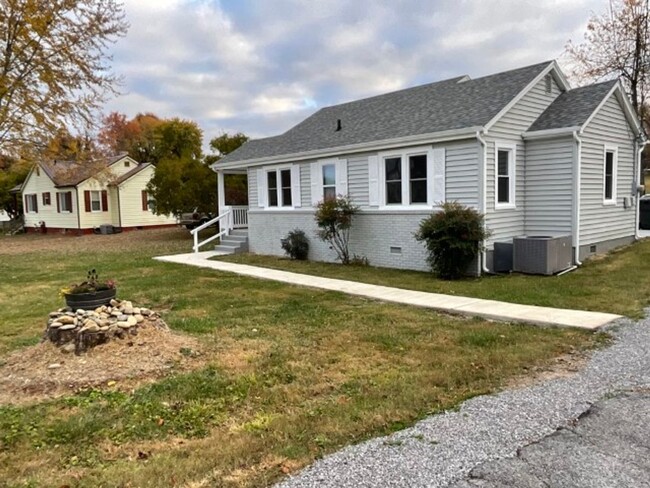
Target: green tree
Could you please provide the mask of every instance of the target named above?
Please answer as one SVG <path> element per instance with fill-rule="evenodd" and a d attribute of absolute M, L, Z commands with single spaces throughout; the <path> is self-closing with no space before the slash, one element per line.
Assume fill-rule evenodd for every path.
<path fill-rule="evenodd" d="M 147 190 L 155 201 L 153 211 L 158 214 L 170 214 L 179 215 L 184 212 L 189 212 L 196 208 L 202 213 L 214 213 L 217 207 L 216 174 L 202 161 L 192 158 L 184 158 L 180 159 L 164 159 L 158 163 L 153 177 L 147 185 Z"/>
<path fill-rule="evenodd" d="M 24 181 L 32 164 L 25 160 L 16 159 L 5 156 L 0 156 L 0 210 L 4 210 L 10 217 L 14 218 L 22 213 L 22 203 L 19 195 L 17 198 L 9 191 Z"/>
<path fill-rule="evenodd" d="M 85 129 L 94 126 L 96 111 L 114 91 L 119 80 L 110 70 L 110 46 L 118 39 L 126 34 L 128 28 L 122 4 L 116 0 L 0 0 L 0 145 L 4 153 L 17 156 L 23 146 L 36 144 L 48 139 L 61 125 Z"/>
<path fill-rule="evenodd" d="M 232 135 L 225 132 L 210 140 L 210 147 L 213 153 L 205 156 L 206 164 L 211 165 L 218 162 L 224 156 L 232 152 L 249 140 L 248 136 L 240 132 Z M 248 181 L 246 175 L 232 174 L 224 174 L 225 182 L 225 201 L 230 205 L 248 205 Z"/>

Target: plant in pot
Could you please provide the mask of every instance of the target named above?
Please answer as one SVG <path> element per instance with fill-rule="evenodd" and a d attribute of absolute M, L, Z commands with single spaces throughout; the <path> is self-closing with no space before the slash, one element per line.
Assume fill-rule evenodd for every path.
<path fill-rule="evenodd" d="M 95 269 L 88 271 L 86 280 L 78 284 L 73 284 L 68 287 L 61 290 L 66 302 L 67 306 L 74 310 L 79 309 L 92 309 L 109 304 L 111 300 L 115 298 L 117 292 L 115 280 L 100 280 L 98 274 Z"/>

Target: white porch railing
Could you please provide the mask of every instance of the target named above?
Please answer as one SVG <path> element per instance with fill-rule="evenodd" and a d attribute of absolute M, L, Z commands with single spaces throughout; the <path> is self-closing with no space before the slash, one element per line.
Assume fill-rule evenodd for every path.
<path fill-rule="evenodd" d="M 231 207 L 225 206 L 223 213 L 218 216 L 191 230 L 193 237 L 193 251 L 198 253 L 201 247 L 217 239 L 230 234 L 230 231 L 236 228 L 244 228 L 248 227 L 248 206 L 233 206 Z M 202 241 L 199 241 L 199 232 L 218 223 L 219 232 Z"/>
<path fill-rule="evenodd" d="M 248 206 L 231 206 L 226 208 L 232 209 L 233 215 L 233 228 L 248 228 Z"/>
<path fill-rule="evenodd" d="M 225 212 L 205 223 L 191 230 L 194 242 L 193 247 L 194 253 L 199 252 L 200 247 L 213 241 L 225 235 L 227 235 L 232 227 L 232 211 L 228 208 Z M 203 241 L 199 242 L 199 232 L 217 223 L 219 223 L 219 232 Z"/>

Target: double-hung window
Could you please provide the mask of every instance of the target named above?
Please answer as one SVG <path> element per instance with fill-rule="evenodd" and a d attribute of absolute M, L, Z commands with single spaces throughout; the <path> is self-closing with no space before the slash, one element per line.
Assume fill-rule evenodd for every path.
<path fill-rule="evenodd" d="M 323 200 L 335 199 L 337 192 L 336 187 L 336 164 L 325 164 L 321 168 L 322 174 Z"/>
<path fill-rule="evenodd" d="M 400 151 L 396 153 L 385 152 L 380 159 L 380 170 L 383 188 L 383 196 L 382 203 L 387 206 L 403 206 L 432 205 L 436 197 L 440 201 L 444 199 L 444 186 L 438 190 L 440 194 L 435 197 L 434 178 L 434 151 L 430 148 L 414 148 Z M 444 176 L 444 150 L 440 150 L 439 159 L 439 170 L 440 176 Z"/>
<path fill-rule="evenodd" d="M 90 195 L 91 211 L 94 212 L 100 212 L 101 210 L 101 195 L 100 191 L 90 191 Z"/>
<path fill-rule="evenodd" d="M 495 148 L 495 208 L 515 208 L 515 174 L 516 146 L 496 143 Z"/>
<path fill-rule="evenodd" d="M 616 205 L 616 193 L 617 171 L 617 148 L 612 146 L 605 146 L 604 156 L 603 179 L 603 204 L 608 205 Z"/>
<path fill-rule="evenodd" d="M 292 189 L 291 168 L 282 168 L 280 169 L 271 169 L 266 172 L 267 182 L 268 203 L 267 204 L 268 207 L 292 207 Z"/>
<path fill-rule="evenodd" d="M 26 195 L 25 196 L 25 212 L 28 213 L 36 213 L 38 212 L 38 208 L 37 195 L 35 194 L 28 194 Z"/>
<path fill-rule="evenodd" d="M 72 193 L 68 191 L 69 192 L 57 192 L 57 205 L 59 213 L 72 213 Z"/>
<path fill-rule="evenodd" d="M 50 192 L 44 192 L 42 195 L 42 202 L 44 206 L 50 206 L 51 204 L 51 196 Z"/>

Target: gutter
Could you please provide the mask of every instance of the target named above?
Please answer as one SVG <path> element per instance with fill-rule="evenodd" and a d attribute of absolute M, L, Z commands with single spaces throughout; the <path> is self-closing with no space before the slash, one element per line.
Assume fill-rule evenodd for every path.
<path fill-rule="evenodd" d="M 480 127 L 470 127 L 466 128 L 437 132 L 404 137 L 339 146 L 327 149 L 321 149 L 261 158 L 255 158 L 231 162 L 215 162 L 209 167 L 214 171 L 228 169 L 236 169 L 259 165 L 300 161 L 312 158 L 322 158 L 340 155 L 346 153 L 377 151 L 410 145 L 429 144 L 471 138 L 473 133 L 484 129 Z"/>
<path fill-rule="evenodd" d="M 476 138 L 483 147 L 483 151 L 481 164 L 479 168 L 481 184 L 481 197 L 479 201 L 479 212 L 484 215 L 483 224 L 484 232 L 487 232 L 487 183 L 487 143 L 483 137 L 485 130 L 482 135 L 481 130 L 476 130 Z M 487 249 L 484 242 L 482 247 L 483 247 L 481 254 L 481 271 L 487 274 L 491 274 L 491 272 L 487 267 Z"/>
<path fill-rule="evenodd" d="M 579 136 L 580 132 L 577 130 L 572 133 L 573 138 L 577 145 L 577 155 L 574 167 L 573 180 L 574 185 L 573 220 L 573 233 L 574 255 L 574 261 L 577 266 L 581 266 L 582 262 L 579 260 L 580 242 L 580 226 L 581 184 L 581 162 L 582 142 Z"/>

